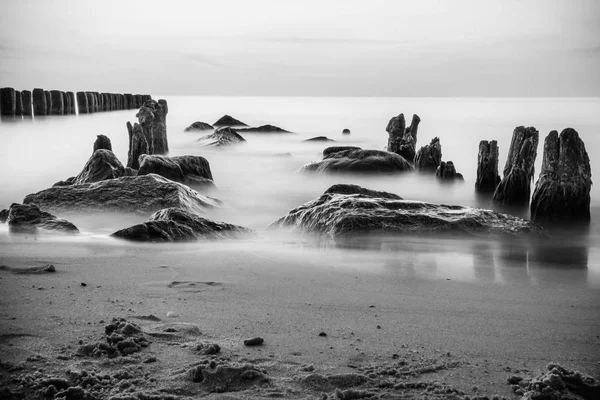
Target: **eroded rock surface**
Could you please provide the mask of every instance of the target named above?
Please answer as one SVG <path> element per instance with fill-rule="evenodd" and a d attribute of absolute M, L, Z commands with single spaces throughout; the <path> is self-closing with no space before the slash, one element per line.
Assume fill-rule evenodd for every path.
<path fill-rule="evenodd" d="M 237 130 L 238 132 L 259 133 L 292 133 L 288 131 L 279 127 L 268 124 L 267 125 L 257 126 L 259 127 L 242 128 Z"/>
<path fill-rule="evenodd" d="M 438 137 L 435 137 L 429 144 L 420 148 L 415 157 L 415 169 L 419 171 L 428 172 L 436 172 L 441 163 L 442 157 L 441 145 Z"/>
<path fill-rule="evenodd" d="M 240 135 L 239 135 L 235 129 L 228 127 L 218 128 L 214 133 L 203 137 L 198 140 L 208 147 L 217 147 L 226 146 L 239 143 L 245 142 L 245 139 Z"/>
<path fill-rule="evenodd" d="M 479 143 L 477 171 L 477 175 L 475 187 L 478 192 L 494 192 L 497 186 L 501 180 L 498 174 L 498 162 L 499 152 L 496 140 L 491 141 L 483 140 Z"/>
<path fill-rule="evenodd" d="M 136 171 L 129 168 L 124 167 L 112 151 L 103 149 L 100 149 L 95 151 L 86 163 L 82 170 L 75 178 L 71 184 L 77 185 L 102 181 L 105 180 L 118 178 L 124 176 L 132 176 L 136 174 Z"/>
<path fill-rule="evenodd" d="M 211 125 L 207 123 L 199 121 L 196 121 L 189 126 L 184 129 L 185 132 L 192 131 L 196 131 L 211 130 L 215 128 Z"/>
<path fill-rule="evenodd" d="M 397 116 L 392 118 L 388 123 L 386 130 L 388 133 L 388 143 L 387 150 L 401 156 L 411 163 L 414 161 L 416 154 L 416 149 L 418 126 L 420 122 L 420 117 L 414 113 L 410 127 L 406 127 L 404 115 L 402 113 Z"/>
<path fill-rule="evenodd" d="M 375 150 L 350 149 L 350 150 L 337 151 L 324 156 L 324 160 L 305 165 L 301 171 L 324 173 L 365 173 L 369 174 L 394 173 L 409 171 L 413 171 L 413 166 L 402 157 L 394 153 L 385 151 Z"/>
<path fill-rule="evenodd" d="M 445 181 L 463 181 L 464 179 L 463 175 L 457 172 L 454 165 L 452 161 L 444 162 L 443 160 L 440 165 L 436 171 L 436 178 Z"/>
<path fill-rule="evenodd" d="M 167 154 L 169 150 L 167 135 L 166 119 L 168 112 L 168 107 L 166 101 L 161 99 L 157 101 L 153 100 L 145 101 L 136 115 L 138 119 L 141 128 L 148 144 L 148 154 L 159 154 L 157 155 Z"/>
<path fill-rule="evenodd" d="M 107 150 L 112 151 L 112 145 L 110 140 L 107 136 L 103 135 L 97 135 L 97 138 L 93 146 L 93 151 L 95 152 L 96 150 L 103 149 Z"/>
<path fill-rule="evenodd" d="M 50 230 L 74 233 L 79 232 L 78 228 L 73 224 L 65 219 L 59 218 L 47 212 L 40 210 L 37 206 L 29 204 L 21 204 L 13 203 L 8 210 L 6 217 L 6 221 L 12 231 L 17 231 L 34 232 L 38 229 Z"/>
<path fill-rule="evenodd" d="M 222 117 L 213 124 L 214 127 L 218 127 L 237 126 L 248 126 L 248 125 L 234 118 L 229 115 L 225 115 Z"/>
<path fill-rule="evenodd" d="M 205 185 L 214 186 L 209 162 L 204 157 L 188 155 L 182 156 L 170 157 L 155 155 L 142 155 L 140 158 L 140 166 L 138 171 L 138 175 L 146 175 L 152 173 L 157 174 L 177 182 L 183 183 L 189 186 L 198 186 Z"/>

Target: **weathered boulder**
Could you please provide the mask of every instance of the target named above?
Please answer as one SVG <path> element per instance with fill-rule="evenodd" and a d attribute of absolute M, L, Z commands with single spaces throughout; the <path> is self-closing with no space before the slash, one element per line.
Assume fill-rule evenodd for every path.
<path fill-rule="evenodd" d="M 454 165 L 452 161 L 446 162 L 442 161 L 436 171 L 436 178 L 446 181 L 452 181 L 456 180 L 463 181 L 464 179 L 463 175 L 457 172 Z"/>
<path fill-rule="evenodd" d="M 107 150 L 112 151 L 112 145 L 110 140 L 111 139 L 104 135 L 97 135 L 97 138 L 94 143 L 93 148 L 94 153 L 96 150 L 103 149 Z"/>
<path fill-rule="evenodd" d="M 62 92 L 58 90 L 51 90 L 50 93 L 51 94 L 52 104 L 50 112 L 51 115 L 64 115 L 64 100 L 62 96 Z"/>
<path fill-rule="evenodd" d="M 90 112 L 89 110 L 89 106 L 87 94 L 84 92 L 77 92 L 76 96 L 77 100 L 78 112 L 80 114 L 86 114 Z"/>
<path fill-rule="evenodd" d="M 204 157 L 188 155 L 182 156 L 170 157 L 155 155 L 141 155 L 139 159 L 140 165 L 137 175 L 146 175 L 152 173 L 157 174 L 177 182 L 183 183 L 189 186 L 214 186 L 212 175 L 209 163 Z"/>
<path fill-rule="evenodd" d="M 228 115 L 225 115 L 222 117 L 213 124 L 214 127 L 239 126 L 248 126 L 248 125 Z"/>
<path fill-rule="evenodd" d="M 186 128 L 184 130 L 185 132 L 194 131 L 211 130 L 215 128 L 211 125 L 207 123 L 199 121 L 196 121 Z"/>
<path fill-rule="evenodd" d="M 333 239 L 368 234 L 436 234 L 445 233 L 454 236 L 461 234 L 472 236 L 519 236 L 524 235 L 545 236 L 543 229 L 531 222 L 518 218 L 488 210 L 457 206 L 440 205 L 416 201 L 403 200 L 392 193 L 376 192 L 353 185 L 334 185 L 318 198 L 301 205 L 270 226 L 274 228 L 292 227 L 301 231 Z"/>
<path fill-rule="evenodd" d="M 143 131 L 141 126 L 137 123 L 132 126 L 130 122 L 127 122 L 126 126 L 128 131 L 129 139 L 129 143 L 128 158 L 127 167 L 134 169 L 139 169 L 139 157 L 143 154 L 149 154 L 149 145 Z"/>
<path fill-rule="evenodd" d="M 329 155 L 340 151 L 351 150 L 358 150 L 362 149 L 360 147 L 352 146 L 332 146 L 324 149 L 322 154 L 325 157 Z"/>
<path fill-rule="evenodd" d="M 47 115 L 46 112 L 47 107 L 45 93 L 43 89 L 39 88 L 34 88 L 33 93 L 33 110 L 34 116 L 42 116 Z"/>
<path fill-rule="evenodd" d="M 351 134 L 351 131 L 349 129 L 345 128 L 344 130 L 343 128 L 342 134 L 347 135 Z"/>
<path fill-rule="evenodd" d="M 97 182 L 109 179 L 113 179 L 125 176 L 131 176 L 136 174 L 136 172 L 130 168 L 125 168 L 111 150 L 97 149 L 88 160 L 80 173 L 75 178 L 73 182 L 74 185 L 79 185 L 89 183 Z"/>
<path fill-rule="evenodd" d="M 118 231 L 112 234 L 112 236 L 135 241 L 169 242 L 180 241 L 209 240 L 238 238 L 252 234 L 251 230 L 243 227 L 222 222 L 216 222 L 181 209 L 173 208 L 167 208 L 158 211 L 151 216 L 147 222 L 129 227 Z"/>
<path fill-rule="evenodd" d="M 16 96 L 14 88 L 6 87 L 2 87 L 4 88 L 0 88 L 0 116 L 15 116 L 16 112 Z"/>
<path fill-rule="evenodd" d="M 504 177 L 498 185 L 493 196 L 493 201 L 498 204 L 510 206 L 528 206 L 531 192 L 531 183 L 533 179 L 534 171 L 534 167 L 539 139 L 539 132 L 533 127 L 528 127 L 518 126 L 514 131 L 506 163 L 503 172 Z"/>
<path fill-rule="evenodd" d="M 33 115 L 32 104 L 32 92 L 28 90 L 23 90 L 21 93 L 23 108 L 23 115 L 25 116 L 29 116 L 29 117 Z"/>
<path fill-rule="evenodd" d="M 396 173 L 414 170 L 413 166 L 402 157 L 394 153 L 376 150 L 370 150 L 357 149 L 353 150 L 344 150 L 331 153 L 324 157 L 322 161 L 311 163 L 304 166 L 301 171 L 323 173 L 356 173 L 375 174 Z"/>
<path fill-rule="evenodd" d="M 19 117 L 23 115 L 23 105 L 22 96 L 20 91 L 16 90 L 15 93 L 15 115 Z"/>
<path fill-rule="evenodd" d="M 216 130 L 212 134 L 202 137 L 197 141 L 203 142 L 203 146 L 218 147 L 224 146 L 245 142 L 245 139 L 240 135 L 239 135 L 235 129 L 228 127 L 223 127 Z"/>
<path fill-rule="evenodd" d="M 501 180 L 498 174 L 498 162 L 499 152 L 496 140 L 491 141 L 483 140 L 479 144 L 477 171 L 477 176 L 475 186 L 477 192 L 494 192 L 497 186 Z"/>
<path fill-rule="evenodd" d="M 53 187 L 60 186 L 68 186 L 73 184 L 75 180 L 76 177 L 74 176 L 72 177 L 70 177 L 65 180 L 57 182 L 54 185 L 53 183 Z"/>
<path fill-rule="evenodd" d="M 402 156 L 408 161 L 412 163 L 415 159 L 418 128 L 420 121 L 420 117 L 414 113 L 410 126 L 406 127 L 404 115 L 402 113 L 397 116 L 392 118 L 387 125 L 386 130 L 388 133 L 388 145 L 387 150 Z"/>
<path fill-rule="evenodd" d="M 415 169 L 419 171 L 428 172 L 436 172 L 441 163 L 442 157 L 441 145 L 438 136 L 432 139 L 429 145 L 424 146 L 420 148 L 415 157 Z"/>
<path fill-rule="evenodd" d="M 13 203 L 8 210 L 7 222 L 11 231 L 16 232 L 35 232 L 37 229 L 52 230 L 75 233 L 79 231 L 75 225 L 68 221 L 57 217 L 47 212 L 41 210 L 35 205 L 21 204 Z"/>
<path fill-rule="evenodd" d="M 136 115 L 145 137 L 148 144 L 148 154 L 167 154 L 169 150 L 167 135 L 166 119 L 168 112 L 168 107 L 166 101 L 161 99 L 160 101 L 148 100 L 142 105 Z"/>
<path fill-rule="evenodd" d="M 318 136 L 316 137 L 315 137 L 304 140 L 304 142 L 333 142 L 335 141 L 331 139 L 326 137 L 327 136 Z"/>
<path fill-rule="evenodd" d="M 202 213 L 208 208 L 218 207 L 222 205 L 221 201 L 210 197 L 201 195 L 188 187 L 155 174 L 139 176 L 127 176 L 86 184 L 54 187 L 26 196 L 24 200 L 24 204 L 34 204 L 43 209 L 51 211 L 112 211 L 147 214 L 169 207 L 180 208 L 193 213 Z"/>
<path fill-rule="evenodd" d="M 542 166 L 538 180 L 536 184 L 531 204 L 531 220 L 542 223 L 577 223 L 590 221 L 590 192 L 592 183 L 590 161 L 584 143 L 580 138 L 578 132 L 571 128 L 566 128 L 559 135 L 557 131 L 551 131 L 545 140 Z"/>
<path fill-rule="evenodd" d="M 44 115 L 51 115 L 52 105 L 52 100 L 51 95 L 49 91 L 44 91 L 44 95 L 46 99 L 46 114 Z"/>
<path fill-rule="evenodd" d="M 237 129 L 238 132 L 259 133 L 292 133 L 279 127 L 267 124 L 268 125 L 263 125 L 258 127 L 242 128 Z"/>

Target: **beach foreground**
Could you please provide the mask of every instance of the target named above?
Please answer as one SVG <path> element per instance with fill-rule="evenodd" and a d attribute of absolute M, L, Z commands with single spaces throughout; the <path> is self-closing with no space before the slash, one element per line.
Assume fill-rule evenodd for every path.
<path fill-rule="evenodd" d="M 228 391 L 228 398 L 334 396 L 340 398 L 378 397 L 383 398 L 490 396 L 516 396 L 506 378 L 510 376 L 533 377 L 544 371 L 550 362 L 597 377 L 600 372 L 600 332 L 598 290 L 577 285 L 537 283 L 462 282 L 452 279 L 411 275 L 402 259 L 389 268 L 349 265 L 319 256 L 318 251 L 306 251 L 290 244 L 296 253 L 240 245 L 233 248 L 209 244 L 172 246 L 150 245 L 130 246 L 112 242 L 40 242 L 31 247 L 32 237 L 4 245 L 0 274 L 2 321 L 0 325 L 1 387 L 36 397 L 44 379 L 57 378 L 80 382 L 95 376 L 82 386 L 97 398 L 186 398 Z M 105 328 L 117 317 L 139 325 L 150 344 L 129 355 L 110 358 L 79 354 L 104 338 Z M 39 267 L 52 263 L 56 272 L 22 273 L 25 269 Z M 261 346 L 245 346 L 243 340 L 259 336 L 265 340 Z M 158 397 L 143 397 L 139 393 L 154 393 Z"/>

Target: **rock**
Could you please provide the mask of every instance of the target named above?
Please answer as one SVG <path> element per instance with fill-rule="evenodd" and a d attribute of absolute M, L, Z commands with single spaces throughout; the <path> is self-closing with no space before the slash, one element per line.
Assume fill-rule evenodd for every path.
<path fill-rule="evenodd" d="M 518 126 L 514 131 L 506 163 L 503 172 L 504 176 L 494 192 L 493 201 L 498 204 L 510 206 L 525 206 L 529 204 L 531 187 L 534 173 L 534 166 L 536 157 L 539 138 L 539 132 L 533 127 L 528 127 Z"/>
<path fill-rule="evenodd" d="M 168 107 L 165 100 L 153 101 L 155 100 L 148 100 L 142 105 L 136 115 L 145 137 L 148 144 L 148 154 L 156 154 L 160 155 L 168 153 L 169 150 L 167 137 L 166 118 L 168 111 Z"/>
<path fill-rule="evenodd" d="M 34 232 L 38 229 L 62 231 L 63 232 L 76 233 L 80 231 L 70 222 L 64 219 L 59 218 L 47 212 L 42 211 L 36 205 L 21 204 L 13 203 L 8 211 L 7 222 L 11 230 L 18 232 L 22 231 L 27 232 Z"/>
<path fill-rule="evenodd" d="M 48 114 L 46 112 L 47 108 L 46 99 L 44 90 L 40 88 L 34 88 L 33 93 L 33 110 L 34 116 L 43 116 Z"/>
<path fill-rule="evenodd" d="M 211 130 L 215 128 L 211 125 L 207 123 L 199 121 L 196 121 L 189 126 L 184 130 L 185 132 L 194 131 Z"/>
<path fill-rule="evenodd" d="M 32 92 L 28 90 L 23 90 L 21 93 L 23 108 L 23 115 L 29 117 L 33 115 L 32 102 Z"/>
<path fill-rule="evenodd" d="M 447 181 L 451 181 L 458 180 L 463 181 L 464 179 L 463 174 L 457 173 L 454 165 L 452 161 L 444 162 L 442 161 L 440 165 L 436 171 L 436 178 Z"/>
<path fill-rule="evenodd" d="M 16 97 L 15 90 L 9 87 L 0 88 L 0 116 L 15 116 L 16 112 Z"/>
<path fill-rule="evenodd" d="M 87 211 L 114 211 L 147 214 L 168 207 L 180 208 L 193 213 L 202 213 L 207 208 L 218 207 L 222 205 L 221 201 L 200 194 L 184 185 L 174 182 L 155 174 L 139 176 L 128 176 L 80 185 L 62 186 L 54 187 L 26 196 L 24 200 L 24 204 L 34 204 L 46 210 Z"/>
<path fill-rule="evenodd" d="M 78 113 L 81 114 L 85 114 L 89 113 L 89 107 L 88 100 L 87 96 L 85 92 L 77 92 L 76 96 L 77 100 Z"/>
<path fill-rule="evenodd" d="M 580 138 L 578 132 L 571 128 L 566 128 L 558 135 L 557 131 L 550 132 L 545 140 L 542 166 L 538 180 L 536 184 L 531 204 L 531 220 L 542 223 L 577 223 L 590 221 L 590 192 L 592 183 L 590 162 L 584 143 Z"/>
<path fill-rule="evenodd" d="M 524 392 L 523 399 L 553 399 L 573 399 L 594 400 L 600 398 L 600 383 L 592 377 L 573 370 L 568 369 L 556 364 L 549 364 L 546 371 L 526 382 L 521 382 Z"/>
<path fill-rule="evenodd" d="M 365 173 L 369 174 L 394 173 L 409 171 L 413 171 L 413 166 L 402 157 L 396 154 L 390 152 L 375 150 L 367 150 L 358 149 L 354 150 L 347 150 L 331 153 L 324 157 L 322 161 L 312 163 L 304 166 L 301 171 L 323 173 Z"/>
<path fill-rule="evenodd" d="M 127 167 L 134 169 L 139 169 L 139 157 L 144 154 L 149 154 L 149 145 L 147 141 L 141 126 L 137 122 L 132 126 L 130 122 L 127 122 L 126 126 L 128 131 L 129 139 L 129 143 L 128 158 Z"/>
<path fill-rule="evenodd" d="M 144 334 L 140 326 L 123 318 L 118 319 L 113 318 L 112 322 L 105 326 L 105 341 L 88 344 L 83 344 L 78 348 L 77 353 L 82 356 L 104 357 L 113 358 L 119 356 L 127 356 L 134 353 L 142 351 L 142 349 L 148 347 L 150 343 Z M 82 286 L 88 286 L 83 283 Z"/>
<path fill-rule="evenodd" d="M 420 117 L 414 113 L 411 125 L 407 128 L 405 125 L 405 119 L 403 113 L 390 120 L 386 128 L 389 136 L 388 139 L 388 151 L 393 152 L 403 157 L 408 161 L 412 163 L 414 160 L 416 153 L 416 149 L 418 126 L 420 122 Z"/>
<path fill-rule="evenodd" d="M 331 146 L 333 147 L 328 147 L 323 150 L 323 156 L 326 157 L 331 154 L 342 151 L 351 150 L 361 150 L 361 148 L 360 147 L 352 146 Z"/>
<path fill-rule="evenodd" d="M 93 148 L 94 153 L 97 150 L 102 149 L 112 151 L 112 145 L 110 140 L 107 136 L 103 135 L 97 135 L 97 139 L 94 143 Z"/>
<path fill-rule="evenodd" d="M 416 201 L 402 200 L 392 193 L 377 192 L 352 185 L 334 185 L 321 196 L 298 207 L 270 226 L 274 228 L 292 227 L 301 231 L 332 239 L 368 234 L 442 234 L 476 236 L 521 236 L 530 234 L 534 236 L 545 236 L 543 229 L 528 221 L 489 210 L 477 209 L 468 207 L 441 205 Z"/>
<path fill-rule="evenodd" d="M 75 180 L 76 177 L 72 176 L 74 177 L 67 178 L 66 180 L 62 181 L 60 181 L 54 184 L 53 187 L 56 186 L 67 186 L 72 185 Z"/>
<path fill-rule="evenodd" d="M 138 175 L 146 175 L 152 173 L 157 174 L 177 182 L 183 183 L 189 186 L 204 185 L 214 186 L 209 162 L 204 157 L 187 155 L 183 156 L 171 157 L 152 155 L 142 155 L 139 159 L 140 163 Z"/>
<path fill-rule="evenodd" d="M 23 105 L 22 96 L 20 91 L 15 91 L 15 115 L 19 117 L 23 115 Z"/>
<path fill-rule="evenodd" d="M 214 127 L 241 126 L 248 126 L 248 125 L 228 115 L 225 115 L 222 117 L 213 124 Z"/>
<path fill-rule="evenodd" d="M 221 222 L 216 222 L 199 216 L 184 210 L 173 208 L 167 208 L 154 213 L 147 222 L 129 227 L 118 231 L 112 234 L 112 236 L 130 240 L 139 241 L 166 242 L 238 238 L 247 235 L 253 231 L 246 228 Z"/>
<path fill-rule="evenodd" d="M 498 161 L 499 153 L 497 143 L 495 140 L 490 141 L 482 140 L 479 144 L 477 172 L 477 177 L 475 185 L 476 191 L 481 192 L 494 192 L 497 186 L 501 180 L 498 174 Z"/>
<path fill-rule="evenodd" d="M 2 209 L 4 210 L 0 210 L 0 223 L 5 223 L 8 217 L 9 211 L 8 209 Z"/>
<path fill-rule="evenodd" d="M 261 345 L 264 343 L 264 339 L 260 337 L 255 337 L 253 338 L 244 340 L 244 342 L 243 342 L 245 346 L 254 346 Z"/>
<path fill-rule="evenodd" d="M 52 105 L 52 100 L 51 95 L 49 91 L 44 91 L 44 95 L 46 99 L 46 114 L 44 115 L 51 115 Z"/>
<path fill-rule="evenodd" d="M 324 332 L 320 332 L 319 335 L 321 337 L 327 337 L 327 334 Z"/>
<path fill-rule="evenodd" d="M 76 114 L 76 98 L 74 92 L 70 91 L 66 93 L 69 100 L 70 108 L 70 114 Z"/>
<path fill-rule="evenodd" d="M 51 90 L 50 93 L 52 101 L 51 109 L 50 111 L 50 115 L 64 115 L 64 100 L 62 94 L 62 92 L 57 90 Z"/>
<path fill-rule="evenodd" d="M 330 139 L 325 136 L 318 136 L 308 139 L 304 140 L 304 142 L 334 142 L 334 140 Z"/>
<path fill-rule="evenodd" d="M 352 133 L 351 132 L 350 130 L 346 128 L 347 129 L 343 129 L 342 134 L 348 135 Z"/>
<path fill-rule="evenodd" d="M 263 125 L 258 127 L 254 127 L 237 129 L 238 132 L 259 133 L 292 133 L 279 127 L 267 124 L 268 125 Z"/>
<path fill-rule="evenodd" d="M 75 178 L 72 185 L 78 185 L 97 182 L 109 179 L 113 179 L 125 176 L 131 176 L 136 174 L 135 171 L 124 167 L 111 150 L 100 149 L 95 151 L 88 160 L 80 173 Z"/>
<path fill-rule="evenodd" d="M 415 157 L 415 169 L 420 171 L 427 172 L 435 172 L 440 165 L 442 157 L 441 145 L 438 137 L 435 137 L 429 144 L 420 148 Z"/>
<path fill-rule="evenodd" d="M 211 134 L 198 139 L 198 141 L 205 142 L 203 146 L 217 147 L 230 145 L 245 142 L 245 139 L 240 135 L 239 135 L 235 129 L 228 127 L 224 127 L 222 128 L 218 128 L 215 132 Z"/>

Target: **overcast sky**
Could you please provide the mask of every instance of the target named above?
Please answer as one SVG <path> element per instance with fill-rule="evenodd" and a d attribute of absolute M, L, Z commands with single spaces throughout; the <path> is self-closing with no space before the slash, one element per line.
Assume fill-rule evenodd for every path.
<path fill-rule="evenodd" d="M 221 0 L 199 1 L 149 0 L 78 0 L 66 1 L 0 0 L 0 86 L 11 86 L 21 90 L 36 87 L 48 89 L 202 95 L 399 96 L 600 96 L 600 0 L 418 0 L 410 1 L 388 0 L 298 0 Z"/>

